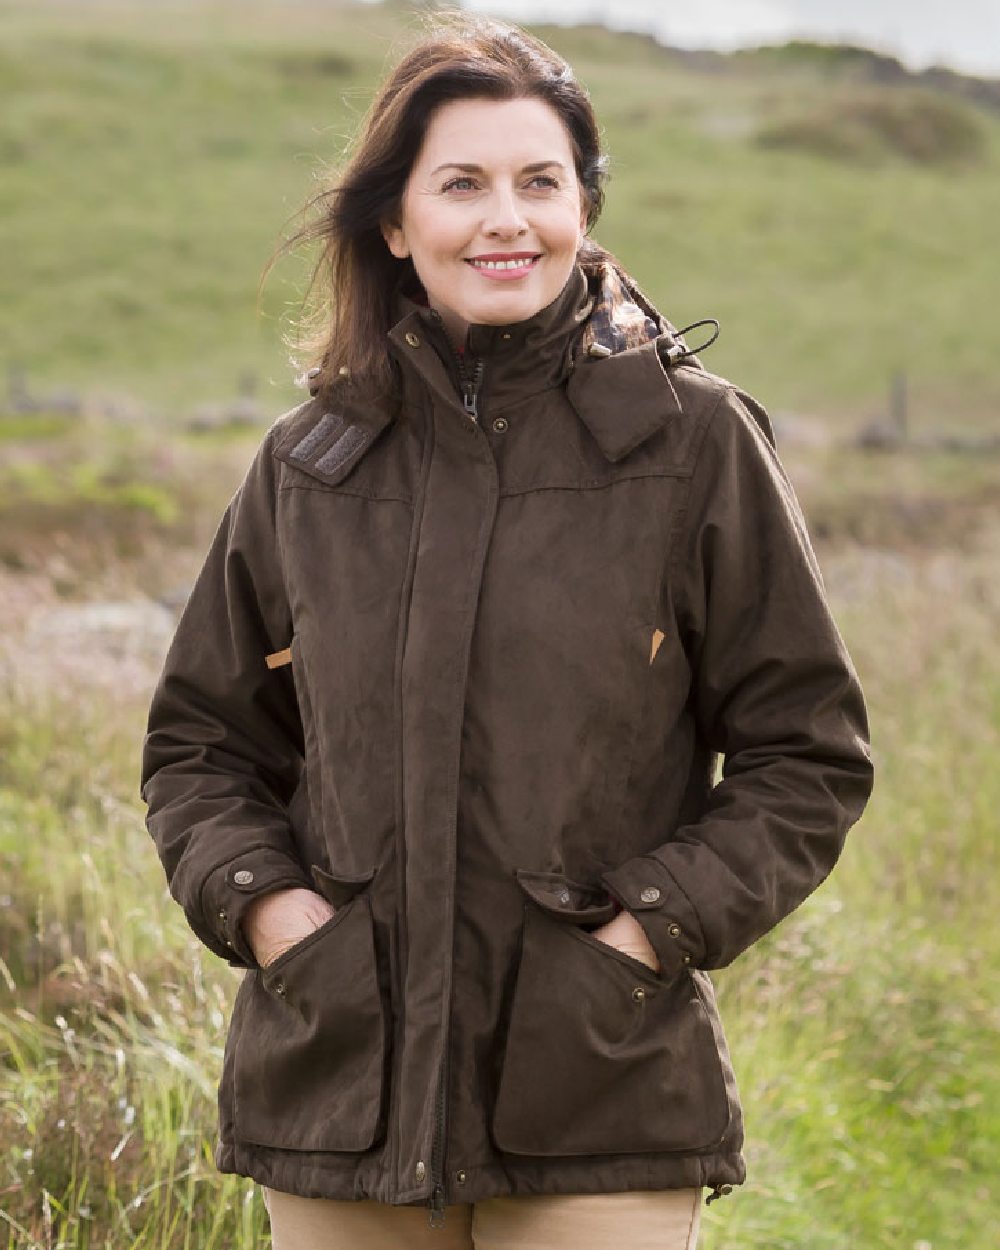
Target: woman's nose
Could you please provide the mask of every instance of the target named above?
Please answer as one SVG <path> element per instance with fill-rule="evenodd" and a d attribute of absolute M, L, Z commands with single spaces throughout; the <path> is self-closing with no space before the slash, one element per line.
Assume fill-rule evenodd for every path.
<path fill-rule="evenodd" d="M 527 224 L 515 195 L 506 191 L 499 191 L 490 198 L 482 228 L 486 234 L 506 237 L 519 235 L 527 231 Z"/>

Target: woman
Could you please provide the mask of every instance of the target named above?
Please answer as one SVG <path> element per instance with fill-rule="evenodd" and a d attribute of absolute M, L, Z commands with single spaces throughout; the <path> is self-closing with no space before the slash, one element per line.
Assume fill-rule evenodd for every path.
<path fill-rule="evenodd" d="M 351 160 L 306 237 L 320 238 L 327 305 L 309 399 L 273 422 L 226 512 L 181 618 L 151 705 L 141 773 L 149 824 L 174 896 L 207 947 L 246 972 L 235 1000 L 220 1080 L 217 1167 L 263 1184 L 276 1246 L 693 1247 L 702 1193 L 719 1196 L 745 1180 L 742 1113 L 710 978 L 797 906 L 828 874 L 873 784 L 865 708 L 764 410 L 744 392 L 705 371 L 613 258 L 585 236 L 600 212 L 605 164 L 589 99 L 560 57 L 516 28 L 468 19 L 432 30 L 385 80 Z"/>

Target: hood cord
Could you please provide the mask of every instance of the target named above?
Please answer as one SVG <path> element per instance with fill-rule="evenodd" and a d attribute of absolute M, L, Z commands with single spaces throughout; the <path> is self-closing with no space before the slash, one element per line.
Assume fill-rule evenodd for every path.
<path fill-rule="evenodd" d="M 713 318 L 705 318 L 692 323 L 674 335 L 675 342 L 663 354 L 668 365 L 675 365 L 713 345 L 719 337 L 721 330 L 719 321 Z M 714 332 L 706 341 L 694 348 L 688 348 L 679 342 L 689 331 L 704 326 L 714 326 Z"/>

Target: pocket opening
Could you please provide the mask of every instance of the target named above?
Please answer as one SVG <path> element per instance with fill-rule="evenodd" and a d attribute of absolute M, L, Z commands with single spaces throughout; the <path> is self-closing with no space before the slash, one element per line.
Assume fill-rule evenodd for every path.
<path fill-rule="evenodd" d="M 281 970 L 297 956 L 319 940 L 342 919 L 347 907 L 346 904 L 336 908 L 335 913 L 268 963 L 259 969 L 263 983 L 267 985 L 277 971 Z"/>
<path fill-rule="evenodd" d="M 657 987 L 665 984 L 671 979 L 663 975 L 663 971 L 657 971 L 637 957 L 620 948 L 593 936 L 592 934 L 576 926 L 571 926 L 568 931 L 602 955 L 606 954 L 622 963 L 630 971 L 647 978 Z"/>

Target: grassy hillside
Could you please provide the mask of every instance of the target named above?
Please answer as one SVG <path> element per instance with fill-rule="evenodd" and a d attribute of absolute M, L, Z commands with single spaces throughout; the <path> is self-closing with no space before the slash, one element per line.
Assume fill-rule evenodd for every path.
<path fill-rule="evenodd" d="M 256 283 L 267 257 L 324 164 L 334 162 L 368 101 L 377 74 L 407 25 L 400 7 L 311 3 L 74 5 L 0 2 L 0 194 L 5 262 L 0 272 L 0 365 L 20 364 L 37 383 L 130 392 L 152 405 L 183 408 L 233 392 L 239 373 L 253 372 L 269 412 L 297 397 L 279 330 L 301 293 L 304 258 L 284 262 L 267 283 L 261 318 L 255 311 Z M 862 82 L 809 55 L 710 58 L 703 69 L 636 37 L 554 29 L 543 32 L 573 63 L 593 94 L 614 163 L 606 216 L 596 230 L 676 323 L 715 314 L 725 329 L 711 361 L 774 406 L 857 416 L 879 408 L 893 370 L 907 369 L 919 418 L 948 425 L 987 422 L 1000 397 L 996 329 L 991 317 L 1000 206 L 1000 114 L 923 86 Z"/>

